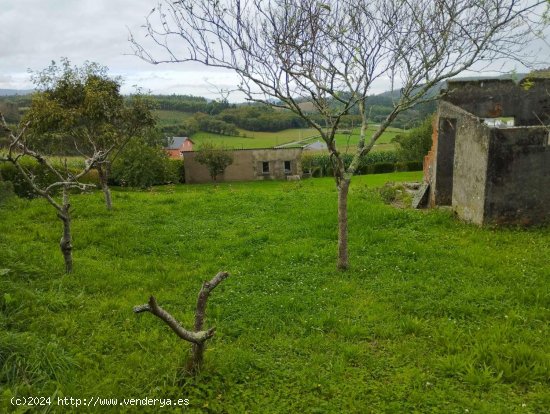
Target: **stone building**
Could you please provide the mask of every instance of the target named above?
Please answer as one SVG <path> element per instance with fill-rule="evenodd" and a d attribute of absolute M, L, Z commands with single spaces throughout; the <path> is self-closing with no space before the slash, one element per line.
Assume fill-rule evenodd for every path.
<path fill-rule="evenodd" d="M 232 164 L 227 167 L 224 173 L 217 177 L 217 181 L 245 181 L 262 180 L 285 179 L 289 176 L 302 176 L 301 161 L 302 148 L 272 148 L 270 149 L 254 149 L 228 150 L 231 154 L 233 158 Z M 185 173 L 185 181 L 190 184 L 212 182 L 212 179 L 206 166 L 199 163 L 194 160 L 198 152 L 183 152 Z"/>
<path fill-rule="evenodd" d="M 425 202 L 431 206 L 438 205 L 451 206 L 460 218 L 476 224 L 515 224 L 528 225 L 548 221 L 550 217 L 550 138 L 548 125 L 550 125 L 550 79 L 535 79 L 529 83 L 517 84 L 511 80 L 452 81 L 448 83 L 448 94 L 441 98 L 436 119 L 434 121 L 433 147 L 424 160 L 424 178 L 427 190 Z"/>

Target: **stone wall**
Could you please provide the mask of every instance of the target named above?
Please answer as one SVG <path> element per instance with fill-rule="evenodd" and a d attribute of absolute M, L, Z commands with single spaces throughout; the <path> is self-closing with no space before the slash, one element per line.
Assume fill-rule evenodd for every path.
<path fill-rule="evenodd" d="M 550 80 L 542 79 L 531 85 L 518 85 L 511 81 L 492 80 L 459 82 L 449 82 L 450 94 L 440 101 L 436 123 L 437 128 L 431 153 L 425 160 L 425 178 L 430 184 L 430 205 L 451 205 L 460 218 L 477 224 L 496 223 L 534 224 L 550 221 L 550 137 L 548 129 L 541 124 L 550 122 Z M 485 124 L 481 118 L 514 117 L 516 126 L 511 128 L 492 128 Z"/>
<path fill-rule="evenodd" d="M 518 84 L 511 80 L 493 80 L 459 81 L 449 81 L 447 90 L 449 94 L 442 99 L 465 110 L 473 115 L 481 118 L 514 117 L 516 126 L 532 126 L 544 124 L 548 124 L 550 120 L 550 79 L 535 79 L 531 85 L 526 82 Z"/>
<path fill-rule="evenodd" d="M 543 127 L 521 127 L 506 129 L 495 129 L 491 131 L 491 139 L 489 153 L 485 213 L 485 222 L 499 224 L 515 224 L 526 225 L 550 221 L 550 157 L 549 132 Z"/>
<path fill-rule="evenodd" d="M 485 193 L 487 174 L 487 166 L 489 146 L 489 135 L 490 129 L 476 117 L 460 108 L 446 102 L 440 102 L 439 119 L 453 120 L 456 127 L 454 139 L 454 156 L 441 159 L 436 158 L 435 171 L 440 167 L 440 163 L 452 163 L 452 181 L 445 180 L 443 184 L 436 181 L 432 184 L 436 195 L 438 191 L 447 193 L 451 191 L 451 202 L 453 209 L 461 219 L 482 225 L 484 217 Z M 443 138 L 440 131 L 438 141 L 440 146 Z M 441 197 L 434 197 L 434 203 L 436 204 Z M 450 166 L 446 165 L 448 171 Z M 447 187 L 451 185 L 451 190 Z"/>
<path fill-rule="evenodd" d="M 258 149 L 236 150 L 227 150 L 233 155 L 233 163 L 226 168 L 225 172 L 217 177 L 217 181 L 243 181 L 285 179 L 287 175 L 302 175 L 301 163 L 300 159 L 302 150 L 301 148 L 283 148 L 279 149 Z M 184 152 L 185 179 L 187 184 L 212 182 L 207 167 L 195 161 L 197 152 Z M 269 170 L 266 174 L 263 171 L 263 163 L 268 162 Z M 285 171 L 285 161 L 289 161 L 291 167 L 290 171 Z"/>

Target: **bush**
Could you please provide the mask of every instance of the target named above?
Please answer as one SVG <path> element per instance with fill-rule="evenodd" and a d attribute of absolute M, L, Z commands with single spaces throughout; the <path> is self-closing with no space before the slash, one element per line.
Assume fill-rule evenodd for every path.
<path fill-rule="evenodd" d="M 383 163 L 376 163 L 368 166 L 367 170 L 368 172 L 373 174 L 386 173 L 394 172 L 395 170 L 395 164 L 390 162 L 385 162 Z"/>
<path fill-rule="evenodd" d="M 210 143 L 203 143 L 200 147 L 194 160 L 205 166 L 208 170 L 213 181 L 216 181 L 217 176 L 223 174 L 226 168 L 233 163 L 233 153 L 222 148 L 218 148 Z"/>
<path fill-rule="evenodd" d="M 330 161 L 330 157 L 328 153 L 303 153 L 301 158 L 303 171 L 311 173 L 313 177 L 332 176 L 332 166 Z M 391 171 L 395 170 L 393 166 L 397 159 L 397 153 L 393 151 L 381 151 L 379 152 L 372 152 L 363 157 L 356 172 L 357 175 L 373 173 L 372 165 L 380 163 L 384 163 L 393 165 Z M 342 156 L 346 167 L 349 166 L 353 158 L 353 154 L 343 154 Z"/>
<path fill-rule="evenodd" d="M 185 183 L 185 174 L 184 161 L 179 159 L 170 159 L 169 157 L 168 161 L 170 170 L 169 175 L 172 176 L 177 177 L 177 182 L 180 183 Z"/>
<path fill-rule="evenodd" d="M 411 161 L 421 162 L 432 146 L 432 124 L 433 116 L 429 116 L 423 121 L 421 125 L 415 128 L 411 129 L 406 133 L 398 135 L 391 141 L 397 143 L 399 148 L 397 152 L 400 161 L 406 162 Z"/>
<path fill-rule="evenodd" d="M 407 162 L 406 163 L 407 167 L 407 171 L 422 171 L 423 169 L 423 161 L 409 161 Z"/>
<path fill-rule="evenodd" d="M 19 172 L 16 166 L 11 163 L 4 162 L 0 164 L 0 181 L 11 182 L 13 187 L 13 191 L 17 196 L 25 198 L 33 198 L 37 197 L 33 190 L 31 185 L 27 181 Z M 25 159 L 20 161 L 22 166 L 28 170 L 31 174 L 35 176 L 35 181 L 41 188 L 60 180 L 48 168 L 40 164 L 35 159 Z M 99 184 L 99 180 L 97 175 L 97 171 L 92 170 L 82 177 L 80 183 Z M 75 175 L 79 173 L 83 169 L 78 167 L 78 163 L 73 162 L 68 167 L 68 171 Z M 53 165 L 63 173 L 64 169 L 60 164 L 54 162 Z"/>
<path fill-rule="evenodd" d="M 0 205 L 4 202 L 10 198 L 11 198 L 16 195 L 15 194 L 13 185 L 11 181 L 3 181 L 0 177 Z"/>
<path fill-rule="evenodd" d="M 128 185 L 134 187 L 146 188 L 155 185 L 178 182 L 178 174 L 174 164 L 170 162 L 169 158 L 162 148 L 149 146 L 141 141 L 132 141 L 114 162 L 112 166 L 110 178 L 111 183 L 115 185 Z"/>
<path fill-rule="evenodd" d="M 403 208 L 411 205 L 411 196 L 402 184 L 392 182 L 388 182 L 378 190 L 380 197 L 384 203 L 392 205 Z"/>

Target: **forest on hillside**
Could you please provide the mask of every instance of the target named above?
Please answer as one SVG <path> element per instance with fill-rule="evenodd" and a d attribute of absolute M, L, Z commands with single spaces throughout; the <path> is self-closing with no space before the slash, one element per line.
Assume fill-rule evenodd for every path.
<path fill-rule="evenodd" d="M 188 95 L 177 95 L 150 95 L 156 103 L 158 111 L 169 111 L 173 115 L 171 119 L 159 119 L 159 127 L 164 134 L 178 136 L 188 136 L 200 131 L 232 136 L 239 135 L 238 129 L 253 131 L 275 132 L 293 128 L 305 128 L 310 127 L 301 117 L 289 111 L 276 108 L 247 103 L 233 104 L 223 100 L 209 100 L 203 97 Z M 0 111 L 10 124 L 17 124 L 32 102 L 32 94 L 0 96 Z M 419 125 L 425 117 L 435 110 L 435 101 L 427 104 L 420 105 L 403 113 L 394 121 L 393 126 L 406 129 Z M 370 96 L 367 102 L 371 122 L 379 123 L 391 112 L 394 96 L 388 93 Z M 353 107 L 348 114 L 343 117 L 340 124 L 340 128 L 352 128 L 360 123 L 360 118 L 356 111 Z M 322 125 L 325 121 L 322 116 L 316 117 L 314 108 L 309 108 L 304 103 L 304 111 L 313 114 L 313 118 Z"/>

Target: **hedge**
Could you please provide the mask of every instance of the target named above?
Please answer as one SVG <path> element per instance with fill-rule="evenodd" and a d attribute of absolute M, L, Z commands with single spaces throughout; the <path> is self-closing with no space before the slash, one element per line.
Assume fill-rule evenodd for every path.
<path fill-rule="evenodd" d="M 383 173 L 398 171 L 418 171 L 422 170 L 422 163 L 414 161 L 402 162 L 398 162 L 398 157 L 396 151 L 382 151 L 369 153 L 363 157 L 356 171 L 356 175 Z M 332 176 L 333 171 L 329 153 L 303 153 L 301 158 L 302 162 L 302 168 L 304 172 L 310 172 L 313 177 Z M 342 156 L 346 168 L 349 166 L 353 158 L 353 154 L 343 154 Z"/>

